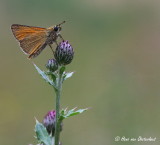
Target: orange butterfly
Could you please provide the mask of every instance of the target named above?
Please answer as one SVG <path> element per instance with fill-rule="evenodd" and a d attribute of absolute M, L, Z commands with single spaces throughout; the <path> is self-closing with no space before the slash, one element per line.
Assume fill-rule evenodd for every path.
<path fill-rule="evenodd" d="M 56 43 L 58 46 L 57 42 L 57 38 L 59 37 L 63 40 L 62 36 L 60 34 L 61 28 L 61 24 L 65 23 L 65 21 L 63 21 L 63 22 L 59 24 L 54 26 L 55 27 L 43 28 L 30 26 L 15 24 L 14 23 L 11 27 L 13 34 L 15 37 L 19 42 L 23 52 L 28 55 L 29 55 L 28 58 L 34 58 L 39 55 L 44 48 L 48 45 L 51 47 L 52 51 L 53 51 L 51 44 Z"/>

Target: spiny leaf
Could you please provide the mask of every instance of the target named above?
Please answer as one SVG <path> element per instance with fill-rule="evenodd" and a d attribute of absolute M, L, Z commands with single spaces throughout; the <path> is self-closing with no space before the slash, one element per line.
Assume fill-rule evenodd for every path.
<path fill-rule="evenodd" d="M 46 145 L 52 145 L 52 141 L 51 137 L 48 133 L 46 129 L 43 124 L 39 123 L 37 119 L 36 121 L 35 130 L 37 137 L 37 138 L 40 143 L 44 143 Z"/>
<path fill-rule="evenodd" d="M 77 108 L 74 108 L 68 111 L 65 109 L 61 110 L 60 115 L 60 120 L 62 120 L 66 118 L 70 118 L 69 117 L 77 115 L 82 113 L 87 110 L 88 110 L 88 108 L 84 109 L 74 110 Z"/>
<path fill-rule="evenodd" d="M 40 69 L 34 64 L 35 67 L 38 72 L 46 82 L 53 86 L 55 89 L 57 88 L 54 82 L 51 80 L 50 79 L 47 74 L 48 73 L 46 73 Z"/>
<path fill-rule="evenodd" d="M 69 73 L 65 73 L 63 77 L 64 81 L 65 80 L 69 78 L 73 76 L 72 75 L 75 73 L 73 72 L 67 72 Z"/>

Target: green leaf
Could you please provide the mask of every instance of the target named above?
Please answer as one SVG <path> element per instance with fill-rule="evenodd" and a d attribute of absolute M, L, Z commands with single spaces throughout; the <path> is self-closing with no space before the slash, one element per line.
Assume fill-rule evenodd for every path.
<path fill-rule="evenodd" d="M 77 109 L 75 108 L 72 109 L 68 111 L 66 110 L 68 109 L 62 109 L 60 113 L 60 120 L 62 120 L 66 118 L 70 118 L 69 117 L 77 115 L 83 113 L 83 112 L 88 110 L 88 108 L 84 109 L 75 110 Z"/>
<path fill-rule="evenodd" d="M 55 82 L 56 82 L 56 76 L 53 72 L 51 75 L 52 80 Z"/>
<path fill-rule="evenodd" d="M 46 82 L 53 86 L 56 90 L 57 88 L 54 82 L 48 77 L 47 73 L 41 70 L 34 64 L 35 67 L 38 72 Z"/>
<path fill-rule="evenodd" d="M 52 145 L 52 139 L 50 135 L 48 133 L 46 129 L 43 124 L 39 123 L 37 119 L 36 121 L 35 130 L 37 137 L 37 138 L 40 143 L 44 143 L 46 145 Z"/>
<path fill-rule="evenodd" d="M 57 74 L 55 72 L 51 72 L 49 71 L 45 73 L 49 76 L 50 76 L 54 83 L 56 83 Z"/>
<path fill-rule="evenodd" d="M 62 66 L 60 69 L 60 75 L 62 75 L 63 74 L 65 70 L 65 66 Z"/>
<path fill-rule="evenodd" d="M 69 73 L 65 73 L 63 77 L 64 81 L 65 80 L 69 78 L 73 76 L 72 75 L 75 73 L 73 72 L 67 72 Z"/>

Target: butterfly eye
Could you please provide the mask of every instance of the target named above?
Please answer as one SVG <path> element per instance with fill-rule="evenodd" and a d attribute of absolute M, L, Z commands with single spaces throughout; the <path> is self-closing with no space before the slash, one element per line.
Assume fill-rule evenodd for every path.
<path fill-rule="evenodd" d="M 58 31 L 58 27 L 56 25 L 54 28 L 54 31 Z"/>

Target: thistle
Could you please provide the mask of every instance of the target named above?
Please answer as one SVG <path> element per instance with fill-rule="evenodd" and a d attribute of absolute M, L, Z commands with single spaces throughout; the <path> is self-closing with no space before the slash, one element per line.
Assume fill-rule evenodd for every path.
<path fill-rule="evenodd" d="M 53 72 L 57 70 L 58 68 L 58 64 L 56 60 L 54 59 L 49 59 L 46 65 L 46 68 L 51 72 Z"/>
<path fill-rule="evenodd" d="M 35 130 L 36 134 L 36 138 L 38 139 L 38 143 L 44 145 L 60 145 L 60 133 L 62 130 L 62 121 L 67 118 L 81 113 L 87 110 L 88 109 L 81 109 L 77 110 L 76 108 L 70 110 L 66 109 L 61 109 L 60 111 L 60 100 L 63 82 L 69 78 L 75 73 L 73 72 L 65 72 L 66 66 L 72 62 L 74 55 L 74 50 L 68 41 L 62 41 L 57 47 L 54 54 L 54 59 L 49 59 L 46 65 L 47 70 L 43 71 L 40 69 L 34 64 L 35 67 L 38 72 L 47 83 L 52 86 L 55 93 L 56 105 L 55 103 L 56 109 L 48 112 L 45 116 L 43 120 L 43 123 L 41 123 L 36 120 Z"/>
<path fill-rule="evenodd" d="M 74 52 L 72 46 L 67 42 L 69 41 L 62 41 L 57 47 L 54 55 L 55 57 L 55 58 L 60 65 L 65 65 L 70 64 L 73 58 L 74 54 Z"/>

